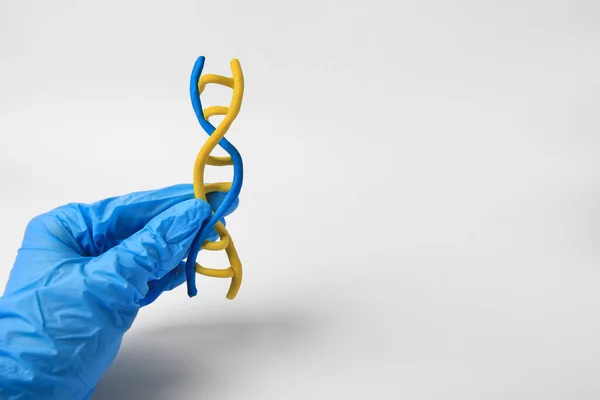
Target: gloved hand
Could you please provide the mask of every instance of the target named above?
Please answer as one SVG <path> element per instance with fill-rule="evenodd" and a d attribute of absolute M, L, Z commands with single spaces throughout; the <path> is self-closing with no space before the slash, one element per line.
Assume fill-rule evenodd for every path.
<path fill-rule="evenodd" d="M 102 201 L 90 205 L 69 204 L 35 218 L 29 224 L 3 296 L 0 300 L 0 399 L 89 399 L 97 383 L 115 358 L 124 334 L 131 326 L 140 308 L 154 301 L 162 292 L 173 289 L 185 281 L 184 259 L 194 238 L 202 225 L 225 197 L 225 193 L 213 193 L 208 196 L 209 203 L 194 198 L 192 185 L 179 185 L 155 191 L 141 192 Z M 235 210 L 236 202 L 227 214 Z"/>

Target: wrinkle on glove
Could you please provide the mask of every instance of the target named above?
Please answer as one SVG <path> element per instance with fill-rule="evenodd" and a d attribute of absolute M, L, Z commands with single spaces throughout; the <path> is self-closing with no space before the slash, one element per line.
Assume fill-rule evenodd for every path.
<path fill-rule="evenodd" d="M 211 193 L 207 202 L 194 198 L 192 185 L 178 185 L 155 191 L 141 192 L 105 200 L 89 205 L 72 203 L 34 218 L 27 226 L 24 239 L 0 303 L 0 399 L 89 399 L 97 383 L 115 358 L 124 334 L 131 326 L 140 308 L 151 303 L 162 293 L 185 282 L 184 259 L 200 228 L 224 198 L 225 193 Z M 237 207 L 237 202 L 228 213 Z"/>

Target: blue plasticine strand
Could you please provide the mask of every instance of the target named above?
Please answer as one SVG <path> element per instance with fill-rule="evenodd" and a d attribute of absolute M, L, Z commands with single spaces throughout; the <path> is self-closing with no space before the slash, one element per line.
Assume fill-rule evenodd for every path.
<path fill-rule="evenodd" d="M 195 266 L 198 253 L 202 244 L 209 236 L 217 222 L 223 218 L 227 211 L 237 199 L 241 190 L 243 179 L 243 164 L 241 156 L 237 149 L 224 137 L 219 141 L 219 145 L 228 153 L 232 160 L 234 170 L 231 188 L 225 198 L 209 220 L 202 225 L 200 230 L 192 243 L 186 263 L 186 276 L 188 296 L 193 297 L 197 294 L 197 290 L 195 280 Z M 196 61 L 193 68 L 190 81 L 190 94 L 192 105 L 199 123 L 209 136 L 217 129 L 208 121 L 205 119 L 199 93 L 198 84 L 204 66 L 205 60 L 205 56 L 200 56 Z"/>

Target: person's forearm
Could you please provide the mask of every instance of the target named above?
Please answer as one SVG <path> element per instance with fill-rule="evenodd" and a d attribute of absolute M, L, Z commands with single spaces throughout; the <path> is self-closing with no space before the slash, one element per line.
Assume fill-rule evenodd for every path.
<path fill-rule="evenodd" d="M 0 297 L 0 399 L 23 400 L 35 399 L 42 400 L 87 399 L 91 397 L 94 384 L 85 381 L 77 367 L 80 347 L 91 345 L 85 335 L 73 332 L 69 319 L 73 316 L 66 314 L 57 319 L 64 322 L 63 335 L 52 326 L 42 307 L 39 293 L 32 296 L 30 292 L 22 295 L 18 293 Z M 61 296 L 66 294 L 46 289 L 45 296 Z M 71 342 L 71 346 L 57 346 L 56 341 Z M 52 312 L 59 313 L 65 310 L 53 310 Z M 70 349 L 68 355 L 64 349 Z M 79 317 L 85 318 L 85 314 Z M 38 327 L 47 328 L 42 330 Z"/>
<path fill-rule="evenodd" d="M 0 399 L 57 399 L 62 390 L 60 382 L 53 380 L 49 374 L 55 366 L 55 351 L 50 339 L 44 332 L 40 332 L 36 327 L 43 321 L 43 316 L 39 313 L 22 313 L 20 306 L 24 303 L 30 303 L 37 300 L 15 294 L 0 298 Z M 37 321 L 33 321 L 34 317 Z"/>

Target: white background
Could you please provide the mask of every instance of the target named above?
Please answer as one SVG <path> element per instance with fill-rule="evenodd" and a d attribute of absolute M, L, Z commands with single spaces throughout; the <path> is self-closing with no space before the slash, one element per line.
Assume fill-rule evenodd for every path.
<path fill-rule="evenodd" d="M 245 266 L 245 280 L 236 301 L 225 300 L 228 281 L 198 277 L 199 296 L 189 300 L 183 286 L 143 310 L 125 340 L 117 360 L 99 386 L 95 399 L 474 399 L 596 399 L 600 397 L 600 269 L 600 172 L 599 167 L 600 7 L 596 1 L 299 1 L 3 1 L 0 5 L 0 282 L 5 283 L 29 218 L 66 202 L 87 202 L 130 192 L 191 181 L 194 157 L 205 139 L 188 101 L 189 74 L 197 55 L 207 56 L 205 72 L 229 75 L 229 59 L 239 57 L 247 81 L 242 112 L 228 135 L 244 156 L 246 174 L 240 207 L 227 221 Z M 214 89 L 205 104 L 226 104 L 230 93 Z M 203 259 L 208 266 L 222 267 L 225 259 Z M 211 168 L 208 179 L 221 176 Z"/>

